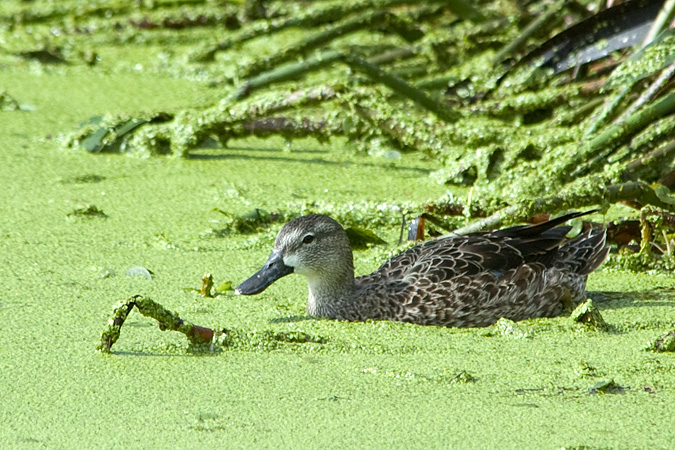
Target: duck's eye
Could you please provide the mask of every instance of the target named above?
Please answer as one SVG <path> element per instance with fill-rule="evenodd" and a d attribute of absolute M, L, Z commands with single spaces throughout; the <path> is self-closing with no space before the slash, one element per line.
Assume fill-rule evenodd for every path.
<path fill-rule="evenodd" d="M 311 234 L 307 234 L 303 239 L 302 241 L 304 244 L 308 244 L 314 241 L 315 236 Z"/>

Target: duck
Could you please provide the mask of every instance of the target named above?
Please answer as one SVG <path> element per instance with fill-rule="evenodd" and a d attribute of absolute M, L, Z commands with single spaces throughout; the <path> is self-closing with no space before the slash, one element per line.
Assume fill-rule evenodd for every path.
<path fill-rule="evenodd" d="M 312 214 L 299 217 L 287 222 L 279 232 L 268 260 L 260 270 L 238 286 L 235 292 L 240 295 L 254 295 L 262 292 L 277 280 L 292 273 L 303 275 L 307 279 L 309 290 L 307 311 L 310 316 L 349 321 L 382 320 L 451 327 L 486 327 L 503 318 L 518 321 L 531 318 L 555 317 L 584 299 L 587 276 L 602 264 L 608 253 L 605 230 L 592 228 L 570 239 L 565 238 L 572 228 L 564 222 L 593 212 L 573 212 L 536 225 L 519 225 L 492 231 L 476 232 L 464 235 L 453 234 L 419 244 L 394 256 L 371 274 L 355 278 L 352 249 L 346 231 L 337 221 L 326 215 Z"/>

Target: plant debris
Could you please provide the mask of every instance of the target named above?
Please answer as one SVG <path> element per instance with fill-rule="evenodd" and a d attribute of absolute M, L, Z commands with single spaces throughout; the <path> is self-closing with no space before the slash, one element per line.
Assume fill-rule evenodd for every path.
<path fill-rule="evenodd" d="M 631 387 L 625 387 L 620 385 L 616 383 L 610 379 L 601 381 L 592 386 L 589 390 L 589 394 L 622 394 Z"/>
<path fill-rule="evenodd" d="M 108 218 L 108 216 L 101 210 L 96 206 L 91 204 L 75 209 L 67 214 L 67 218 Z"/>
<path fill-rule="evenodd" d="M 208 5 L 195 6 L 191 15 L 171 4 L 159 4 L 151 11 L 139 9 L 133 19 L 117 21 L 119 27 L 131 27 L 151 42 L 157 29 L 168 28 L 177 42 L 186 29 L 214 32 L 218 42 L 181 48 L 188 57 L 179 64 L 184 72 L 198 72 L 220 90 L 219 97 L 203 108 L 178 111 L 138 112 L 94 117 L 63 138 L 64 146 L 96 153 L 109 152 L 189 157 L 194 150 L 208 151 L 240 138 L 280 136 L 287 140 L 311 137 L 322 143 L 337 137 L 366 152 L 381 145 L 396 152 L 420 152 L 438 162 L 438 170 L 431 175 L 440 183 L 472 187 L 467 198 L 453 200 L 462 207 L 462 218 L 483 218 L 462 232 L 499 226 L 547 213 L 598 206 L 603 211 L 618 201 L 638 209 L 649 205 L 673 213 L 675 111 L 675 94 L 668 87 L 675 71 L 672 41 L 675 34 L 657 19 L 668 5 L 658 0 L 631 0 L 598 12 L 567 2 L 490 2 L 479 9 L 464 1 L 357 0 L 345 3 L 331 1 L 312 4 L 300 12 L 279 1 L 266 2 L 264 9 L 250 5 L 228 6 L 218 19 Z M 288 216 L 257 209 L 243 216 L 224 212 L 230 223 L 214 234 L 259 232 L 269 224 L 287 220 Z M 265 36 L 270 48 L 254 56 L 249 47 L 256 38 Z M 135 11 L 132 6 L 107 12 L 121 19 Z M 21 52 L 48 46 L 49 42 L 36 43 L 32 39 Z M 445 218 L 428 215 L 425 223 L 444 224 Z M 616 51 L 645 39 L 642 49 Z M 294 37 L 276 39 L 282 30 L 295 29 Z M 73 12 L 75 22 L 88 16 L 86 10 Z"/>
<path fill-rule="evenodd" d="M 4 90 L 0 90 L 0 111 L 17 111 L 21 109 L 21 107 L 17 100 L 15 99 L 8 93 Z"/>
<path fill-rule="evenodd" d="M 140 276 L 146 278 L 147 280 L 152 281 L 153 277 L 154 274 L 148 269 L 144 267 L 140 266 L 134 266 L 126 271 L 126 275 L 131 276 Z"/>
<path fill-rule="evenodd" d="M 203 276 L 201 286 L 199 291 L 202 297 L 213 297 L 212 290 L 214 284 L 212 274 L 208 273 Z"/>
<path fill-rule="evenodd" d="M 590 298 L 575 308 L 570 317 L 573 322 L 586 325 L 594 329 L 601 330 L 607 329 L 607 325 L 595 303 Z"/>
<path fill-rule="evenodd" d="M 118 303 L 113 309 L 113 314 L 101 336 L 101 340 L 97 347 L 98 350 L 104 353 L 110 353 L 112 347 L 119 338 L 121 331 L 121 327 L 135 306 L 141 314 L 152 318 L 158 321 L 159 328 L 163 331 L 166 330 L 177 331 L 185 334 L 193 345 L 198 346 L 202 346 L 211 342 L 216 334 L 213 330 L 195 325 L 183 320 L 176 314 L 171 312 L 149 298 L 138 295 L 136 295 Z"/>
<path fill-rule="evenodd" d="M 218 331 L 205 327 L 193 324 L 180 318 L 177 313 L 170 311 L 148 297 L 137 295 L 119 302 L 114 306 L 112 316 L 102 334 L 96 349 L 103 353 L 110 353 L 113 346 L 120 337 L 121 329 L 129 315 L 135 307 L 142 315 L 155 319 L 161 331 L 176 331 L 185 335 L 190 343 L 189 350 L 195 352 L 213 352 L 228 348 L 255 351 L 272 351 L 286 345 L 311 344 L 320 346 L 328 342 L 327 338 L 313 335 L 300 331 L 277 332 L 268 330 L 261 331 L 223 330 Z"/>
<path fill-rule="evenodd" d="M 675 352 L 675 330 L 649 343 L 645 350 L 656 352 Z"/>

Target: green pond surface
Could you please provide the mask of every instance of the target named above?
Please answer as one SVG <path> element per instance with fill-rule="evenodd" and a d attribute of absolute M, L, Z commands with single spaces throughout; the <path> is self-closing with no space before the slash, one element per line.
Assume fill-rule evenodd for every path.
<path fill-rule="evenodd" d="M 213 208 L 239 214 L 258 208 L 287 210 L 304 202 L 338 206 L 419 203 L 443 196 L 447 188 L 434 183 L 428 175 L 436 166 L 411 154 L 395 160 L 356 155 L 336 142 L 324 146 L 310 140 L 286 145 L 281 139 L 237 141 L 228 149 L 199 150 L 195 158 L 138 158 L 62 151 L 58 137 L 92 116 L 103 113 L 194 107 L 211 102 L 212 91 L 199 83 L 142 73 L 111 73 L 75 67 L 38 70 L 29 64 L 19 68 L 0 68 L 0 83 L 26 110 L 0 112 L 0 374 L 0 448 L 369 448 L 666 449 L 675 447 L 675 354 L 644 352 L 646 343 L 672 330 L 675 319 L 675 276 L 602 270 L 590 275 L 588 289 L 610 327 L 608 331 L 592 331 L 563 318 L 524 321 L 509 333 L 497 327 L 482 329 L 452 329 L 383 322 L 351 323 L 306 318 L 306 284 L 300 277 L 286 277 L 257 297 L 238 297 L 231 292 L 205 299 L 187 288 L 198 288 L 203 273 L 212 273 L 216 283 L 244 281 L 265 261 L 281 223 L 260 234 L 215 236 L 208 230 L 222 228 L 224 217 Z M 188 320 L 203 326 L 242 330 L 243 336 L 234 348 L 208 354 L 192 354 L 182 334 L 160 331 L 153 321 L 132 312 L 110 356 L 94 351 L 115 302 L 136 294 L 147 295 Z M 393 224 L 372 229 L 391 243 L 354 254 L 357 273 L 372 271 L 393 249 L 400 230 Z M 272 337 L 305 332 L 313 342 L 289 342 Z M 150 269 L 154 279 L 125 275 L 135 265 Z M 81 216 L 72 213 L 91 204 L 107 215 Z"/>

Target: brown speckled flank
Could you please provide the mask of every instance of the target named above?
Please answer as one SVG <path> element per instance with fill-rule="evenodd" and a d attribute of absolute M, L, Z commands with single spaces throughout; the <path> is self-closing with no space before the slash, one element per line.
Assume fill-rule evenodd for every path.
<path fill-rule="evenodd" d="M 503 317 L 514 320 L 559 315 L 566 304 L 574 304 L 583 299 L 587 276 L 603 262 L 608 253 L 604 230 L 590 230 L 570 240 L 564 238 L 571 227 L 557 225 L 586 213 L 574 213 L 537 225 L 517 226 L 500 230 L 447 237 L 423 243 L 395 256 L 370 275 L 354 278 L 352 251 L 346 233 L 339 223 L 325 215 L 307 215 L 288 222 L 278 234 L 272 254 L 264 267 L 237 288 L 237 293 L 247 295 L 259 293 L 279 278 L 293 272 L 305 275 L 309 285 L 308 313 L 314 316 L 354 321 L 370 319 L 403 321 L 426 325 L 441 325 L 453 327 L 475 327 L 488 326 Z"/>

